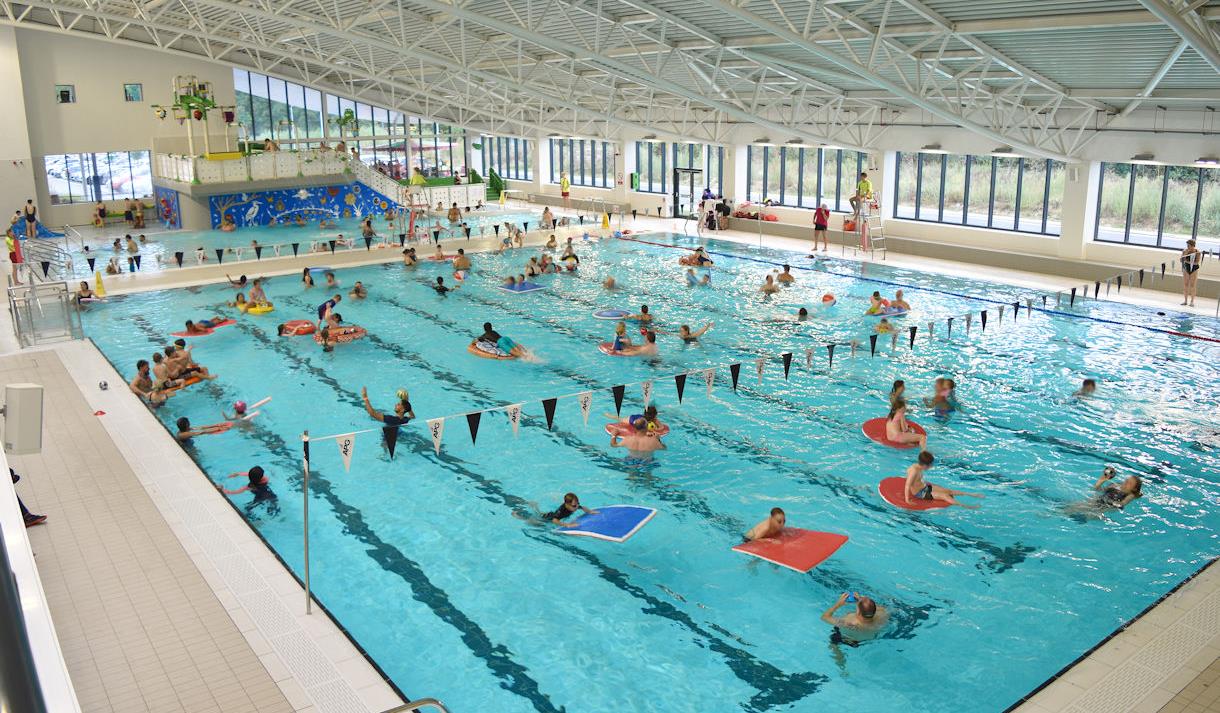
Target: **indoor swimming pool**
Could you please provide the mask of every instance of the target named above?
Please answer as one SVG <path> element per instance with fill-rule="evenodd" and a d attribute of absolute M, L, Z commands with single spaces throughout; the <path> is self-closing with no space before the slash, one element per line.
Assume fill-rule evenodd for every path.
<path fill-rule="evenodd" d="M 221 313 L 238 321 L 193 341 L 194 357 L 219 377 L 184 390 L 155 412 L 168 430 L 184 415 L 196 426 L 219 422 L 235 401 L 271 399 L 248 427 L 197 438 L 186 448 L 213 482 L 235 487 L 227 476 L 262 465 L 278 500 L 231 496 L 251 525 L 299 577 L 302 572 L 302 438 L 373 428 L 359 394 L 367 386 L 374 408 L 390 412 L 397 390 L 407 389 L 417 419 L 403 430 L 391 461 L 377 432 L 357 435 L 348 472 L 333 440 L 313 443 L 310 459 L 310 563 L 314 595 L 383 672 L 408 696 L 438 695 L 453 711 L 999 711 L 1011 705 L 1216 556 L 1220 434 L 1217 427 L 1220 332 L 1214 320 L 1111 303 L 1047 299 L 1026 288 L 713 241 L 710 286 L 688 286 L 677 260 L 694 241 L 684 235 L 649 234 L 645 240 L 576 241 L 580 270 L 533 279 L 546 289 L 518 295 L 497 288 L 539 248 L 473 256 L 474 270 L 458 289 L 441 296 L 430 287 L 438 275 L 455 282 L 449 263 L 389 264 L 339 270 L 340 289 L 303 288 L 299 276 L 272 277 L 266 289 L 276 311 L 255 317 L 225 307 L 236 291 L 220 285 L 147 292 L 88 305 L 85 332 L 126 379 L 189 320 Z M 903 511 L 878 497 L 878 480 L 903 474 L 916 452 L 886 448 L 862 436 L 860 423 L 887 414 L 890 384 L 905 379 L 913 420 L 926 427 L 935 461 L 929 481 L 985 495 L 978 510 Z M 844 534 L 848 542 L 806 576 L 730 550 L 775 505 L 786 509 L 788 526 Z M 556 507 L 569 490 L 590 507 L 627 503 L 657 508 L 657 516 L 624 544 L 572 537 L 514 516 Z M 622 414 L 639 413 L 643 380 L 671 431 L 653 463 L 630 462 L 603 431 L 614 385 L 626 384 Z M 833 644 L 821 614 L 846 590 L 869 595 L 891 612 L 891 625 L 879 639 L 854 647 Z M 636 309 L 647 303 L 660 328 L 658 358 L 619 358 L 600 353 L 616 323 L 591 315 L 604 308 Z M 277 337 L 278 323 L 315 317 L 315 307 L 337 291 L 344 296 L 336 311 L 369 336 L 326 352 L 308 336 Z M 1144 497 L 1117 512 L 1081 510 L 1106 465 L 1144 480 Z M 536 353 L 536 361 L 481 360 L 466 350 L 486 322 Z M 870 352 L 876 319 L 862 314 L 874 289 L 891 298 L 900 288 L 913 308 Z M 961 409 L 940 419 L 921 403 L 937 376 L 955 379 Z M 517 434 L 501 409 L 482 417 L 474 444 L 464 413 L 522 403 Z M 765 276 L 788 261 L 797 281 L 771 297 L 758 292 Z M 438 454 L 424 421 L 447 416 Z M 712 323 L 697 343 L 686 344 L 673 332 Z M 1090 399 L 1072 397 L 1085 377 L 1100 384 Z M 249 244 L 249 230 L 205 237 Z M 587 425 L 574 394 L 593 392 Z M 364 301 L 347 297 L 357 279 L 370 290 Z M 690 372 L 680 404 L 672 377 Z M 542 400 L 560 396 L 549 427 Z M 710 395 L 700 371 L 717 369 Z M 266 229 L 268 244 L 294 230 Z M 742 364 L 735 389 L 728 365 Z M 781 354 L 793 354 L 786 379 Z"/>
<path fill-rule="evenodd" d="M 134 238 L 144 231 L 148 242 L 138 245 L 141 259 L 140 271 L 152 271 L 177 267 L 175 252 L 184 252 L 184 266 L 197 265 L 196 252 L 201 250 L 209 265 L 215 263 L 217 248 L 225 251 L 223 263 L 258 260 L 252 240 L 263 246 L 262 258 L 276 257 L 276 245 L 282 255 L 292 255 L 292 243 L 298 243 L 300 252 L 308 252 L 313 243 L 325 244 L 339 234 L 354 240 L 356 248 L 363 250 L 360 218 L 340 218 L 335 221 L 335 227 L 322 229 L 314 222 L 301 227 L 289 225 L 246 227 L 230 232 L 218 230 L 188 231 L 154 231 L 128 230 Z M 111 245 L 116 235 L 114 229 L 108 229 L 104 235 L 92 235 L 93 229 L 86 229 L 83 245 L 72 246 L 70 253 L 75 274 L 81 278 L 91 276 L 87 258 L 95 258 L 95 269 L 103 271 L 110 258 L 115 257 L 124 272 L 130 269 L 128 258 L 134 255 L 125 248 L 115 251 Z M 500 211 L 494 207 L 464 215 L 463 221 L 471 228 L 472 237 L 494 235 L 496 226 L 508 222 L 519 225 L 526 222 L 536 225 L 541 216 L 540 211 Z M 441 227 L 441 239 L 466 239 L 460 224 L 451 225 L 442 215 L 419 220 L 419 227 L 430 229 L 438 222 Z M 397 244 L 397 234 L 406 230 L 405 224 L 391 224 L 382 216 L 374 216 L 374 227 L 380 237 Z"/>

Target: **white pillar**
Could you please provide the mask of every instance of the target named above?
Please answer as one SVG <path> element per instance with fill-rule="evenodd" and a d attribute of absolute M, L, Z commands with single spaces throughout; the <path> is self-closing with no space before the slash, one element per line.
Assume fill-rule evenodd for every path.
<path fill-rule="evenodd" d="M 54 212 L 50 209 L 50 198 L 44 177 L 36 191 L 34 175 L 34 161 L 31 150 L 16 34 L 14 27 L 0 27 L 0 85 L 6 88 L 6 110 L 0 114 L 0 155 L 4 159 L 0 166 L 0 194 L 7 197 L 11 206 L 22 206 L 27 199 L 34 199 L 39 209 L 40 218 L 44 220 Z M 48 91 L 47 87 L 40 87 L 39 91 Z M 40 177 L 46 175 L 39 170 Z"/>
<path fill-rule="evenodd" d="M 1101 164 L 1097 162 L 1067 163 L 1061 214 L 1061 234 L 1058 243 L 1058 256 L 1075 260 L 1085 259 L 1085 244 L 1093 239 L 1094 217 L 1096 213 Z"/>
<path fill-rule="evenodd" d="M 731 144 L 726 147 L 726 170 L 724 191 L 726 198 L 730 199 L 733 205 L 738 205 L 744 202 L 747 192 L 748 148 L 747 144 Z"/>

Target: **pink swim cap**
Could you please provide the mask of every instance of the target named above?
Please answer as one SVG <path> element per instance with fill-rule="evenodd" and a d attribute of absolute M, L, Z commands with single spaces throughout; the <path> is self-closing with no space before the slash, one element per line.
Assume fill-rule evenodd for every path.
<path fill-rule="evenodd" d="M 248 405 L 243 401 L 238 400 L 234 404 L 234 408 L 236 412 L 240 413 L 246 411 Z"/>

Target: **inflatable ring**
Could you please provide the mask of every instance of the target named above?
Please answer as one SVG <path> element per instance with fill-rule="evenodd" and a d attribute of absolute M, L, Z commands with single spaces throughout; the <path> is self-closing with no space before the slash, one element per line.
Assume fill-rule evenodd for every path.
<path fill-rule="evenodd" d="M 475 340 L 468 345 L 467 351 L 472 354 L 482 358 L 498 360 L 512 360 L 518 357 L 506 353 L 499 349 L 488 345 L 480 346 L 479 342 Z"/>
<path fill-rule="evenodd" d="M 250 314 L 255 314 L 257 315 L 266 314 L 274 311 L 274 306 L 267 304 L 250 307 L 245 311 Z"/>
<path fill-rule="evenodd" d="M 336 334 L 331 334 L 331 340 L 336 343 L 342 344 L 351 342 L 362 338 L 367 335 L 367 330 L 357 325 L 348 325 L 350 326 L 334 328 L 332 329 L 346 330 Z M 322 344 L 322 336 L 320 331 L 313 332 L 313 338 L 316 343 Z"/>
<path fill-rule="evenodd" d="M 880 444 L 898 449 L 909 449 L 918 447 L 918 443 L 902 443 L 888 440 L 886 436 L 886 418 L 874 418 L 862 423 L 862 431 L 870 439 Z M 920 435 L 926 436 L 926 431 L 922 426 L 908 419 L 907 423 L 911 431 Z"/>
<path fill-rule="evenodd" d="M 280 336 L 293 336 L 313 334 L 316 330 L 316 326 L 313 322 L 298 319 L 285 322 L 283 326 L 286 330 L 290 330 Z"/>
<path fill-rule="evenodd" d="M 438 262 L 447 261 L 451 260 L 456 257 L 456 254 L 446 254 L 439 257 L 434 255 L 427 258 L 429 260 Z"/>
<path fill-rule="evenodd" d="M 908 310 L 895 309 L 893 310 L 887 308 L 877 312 L 866 312 L 864 316 L 871 317 L 899 317 L 908 314 Z"/>
<path fill-rule="evenodd" d="M 622 319 L 631 315 L 631 311 L 614 308 L 607 308 L 592 312 L 592 316 L 597 319 L 616 320 Z"/>
<path fill-rule="evenodd" d="M 598 344 L 598 348 L 603 354 L 611 356 L 622 357 L 630 356 L 620 351 L 614 351 L 613 346 L 613 342 L 602 342 Z"/>
<path fill-rule="evenodd" d="M 622 437 L 636 434 L 637 432 L 634 427 L 628 424 L 620 422 L 610 423 L 605 425 L 605 432 L 609 435 Z M 658 423 L 656 427 L 648 429 L 647 434 L 660 437 L 670 434 L 670 427 L 664 423 Z"/>

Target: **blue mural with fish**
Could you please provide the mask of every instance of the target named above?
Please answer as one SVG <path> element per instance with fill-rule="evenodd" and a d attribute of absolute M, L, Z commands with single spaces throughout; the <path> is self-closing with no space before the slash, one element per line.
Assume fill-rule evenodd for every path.
<path fill-rule="evenodd" d="M 215 195 L 208 198 L 212 229 L 220 229 L 224 216 L 228 215 L 237 227 L 292 223 L 299 217 L 310 223 L 343 218 L 362 218 L 366 216 L 383 214 L 390 209 L 399 209 L 397 203 L 362 183 L 348 184 Z"/>

